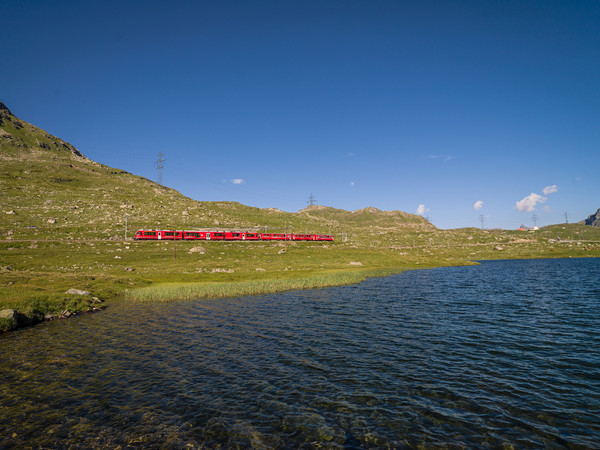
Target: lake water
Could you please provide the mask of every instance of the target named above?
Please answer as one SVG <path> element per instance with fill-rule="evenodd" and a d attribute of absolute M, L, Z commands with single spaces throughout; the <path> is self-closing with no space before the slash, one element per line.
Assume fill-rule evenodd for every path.
<path fill-rule="evenodd" d="M 359 285 L 254 297 L 142 305 L 116 305 L 100 313 L 46 324 L 0 336 L 0 448 L 40 447 L 45 448 L 200 448 L 225 447 L 288 448 L 433 447 L 600 448 L 600 259 L 492 261 L 476 266 L 413 271 L 386 278 L 371 279 Z"/>

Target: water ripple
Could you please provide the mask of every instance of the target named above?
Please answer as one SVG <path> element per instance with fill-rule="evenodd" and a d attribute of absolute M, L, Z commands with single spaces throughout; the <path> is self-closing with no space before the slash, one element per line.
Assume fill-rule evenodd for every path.
<path fill-rule="evenodd" d="M 233 299 L 141 305 L 116 305 L 102 313 L 73 320 L 53 322 L 0 337 L 0 447 L 83 448 L 187 448 L 238 447 L 273 448 L 457 447 L 600 448 L 600 371 L 600 259 L 536 261 L 495 261 L 472 267 L 417 271 L 346 287 Z"/>

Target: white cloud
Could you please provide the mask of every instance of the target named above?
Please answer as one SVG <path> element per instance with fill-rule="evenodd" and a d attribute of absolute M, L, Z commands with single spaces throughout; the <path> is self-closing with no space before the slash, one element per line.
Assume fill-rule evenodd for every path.
<path fill-rule="evenodd" d="M 473 205 L 474 210 L 479 210 L 483 207 L 484 203 L 483 201 L 479 200 Z"/>
<path fill-rule="evenodd" d="M 244 183 L 244 180 L 240 178 L 237 178 L 232 180 L 232 183 L 238 185 Z"/>
<path fill-rule="evenodd" d="M 535 193 L 531 193 L 521 200 L 517 202 L 515 207 L 518 211 L 527 212 L 531 212 L 535 210 L 535 206 L 539 203 L 546 202 L 547 198 Z"/>
<path fill-rule="evenodd" d="M 350 184 L 351 187 L 354 187 L 355 186 L 355 182 L 353 181 L 351 181 Z"/>
<path fill-rule="evenodd" d="M 557 185 L 550 185 L 552 186 L 548 186 L 543 189 L 543 194 L 546 195 L 557 192 L 558 190 L 558 189 Z"/>
<path fill-rule="evenodd" d="M 430 210 L 429 208 L 426 208 L 424 204 L 420 204 L 417 209 L 415 214 L 422 215 Z"/>
<path fill-rule="evenodd" d="M 450 160 L 453 159 L 453 156 L 447 155 L 429 155 L 429 159 L 442 159 L 444 163 Z"/>

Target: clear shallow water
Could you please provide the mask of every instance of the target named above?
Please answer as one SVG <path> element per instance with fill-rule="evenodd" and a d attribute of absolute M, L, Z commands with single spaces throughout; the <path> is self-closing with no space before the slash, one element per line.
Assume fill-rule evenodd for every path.
<path fill-rule="evenodd" d="M 45 448 L 224 447 L 292 448 L 305 447 L 416 447 L 420 445 L 462 447 L 600 448 L 600 258 L 484 262 L 481 266 L 414 271 L 353 286 L 253 297 L 144 305 L 116 305 L 103 312 L 71 320 L 53 322 L 0 337 L 0 448 L 41 447 Z"/>

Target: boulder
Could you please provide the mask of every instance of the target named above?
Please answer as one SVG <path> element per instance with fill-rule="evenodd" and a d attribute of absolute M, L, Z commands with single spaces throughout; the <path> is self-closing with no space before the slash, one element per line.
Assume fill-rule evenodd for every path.
<path fill-rule="evenodd" d="M 204 248 L 201 246 L 196 246 L 194 247 L 193 247 L 187 252 L 191 253 L 195 253 L 204 254 L 206 253 Z"/>
<path fill-rule="evenodd" d="M 355 262 L 353 261 L 349 263 L 349 265 L 356 266 L 360 266 L 364 265 L 360 262 Z"/>
<path fill-rule="evenodd" d="M 503 249 L 503 247 L 499 245 L 497 245 L 492 249 L 498 251 L 502 251 Z"/>
<path fill-rule="evenodd" d="M 18 319 L 19 315 L 17 311 L 13 309 L 5 309 L 0 311 L 0 332 L 8 331 L 16 329 L 18 325 Z"/>
<path fill-rule="evenodd" d="M 278 251 L 278 254 L 283 254 L 287 253 L 287 252 L 286 248 L 282 248 L 282 249 Z"/>
<path fill-rule="evenodd" d="M 67 293 L 65 294 L 82 295 L 90 295 L 90 292 L 88 291 L 72 288 L 65 292 Z"/>

